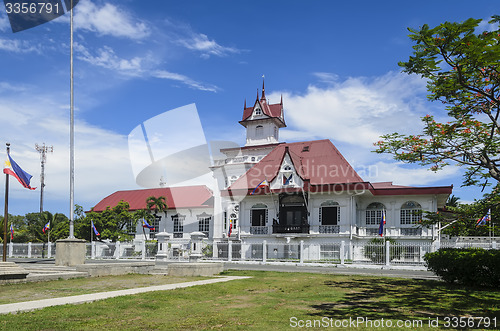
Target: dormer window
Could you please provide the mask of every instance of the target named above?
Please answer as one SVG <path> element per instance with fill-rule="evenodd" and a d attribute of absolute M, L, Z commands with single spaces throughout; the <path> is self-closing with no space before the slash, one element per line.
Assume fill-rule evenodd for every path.
<path fill-rule="evenodd" d="M 262 112 L 260 108 L 256 108 L 254 114 L 257 115 L 262 115 Z"/>
<path fill-rule="evenodd" d="M 286 164 L 283 168 L 284 171 L 291 171 L 292 170 L 291 166 L 287 165 Z"/>

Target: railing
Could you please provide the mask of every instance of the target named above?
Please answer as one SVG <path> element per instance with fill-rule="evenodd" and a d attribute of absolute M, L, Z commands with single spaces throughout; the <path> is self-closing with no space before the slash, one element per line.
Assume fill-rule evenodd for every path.
<path fill-rule="evenodd" d="M 202 259 L 208 260 L 239 261 L 279 261 L 299 263 L 346 263 L 388 265 L 424 265 L 424 255 L 440 248 L 451 247 L 481 247 L 487 249 L 500 249 L 495 240 L 488 242 L 466 242 L 446 241 L 433 243 L 420 241 L 411 242 L 405 241 L 357 242 L 351 243 L 347 240 L 338 242 L 322 242 L 308 243 L 297 238 L 288 241 L 278 238 L 273 238 L 271 242 L 264 240 L 260 243 L 246 243 L 238 241 L 213 241 L 203 240 L 202 245 Z M 95 242 L 86 244 L 86 257 L 90 259 L 156 259 L 158 244 L 155 242 L 140 242 L 136 244 L 132 242 Z M 49 245 L 41 243 L 8 243 L 7 248 L 8 258 L 55 258 L 56 247 L 53 242 Z M 191 244 L 187 241 L 169 241 L 168 246 L 168 258 L 174 260 L 185 260 L 189 258 Z"/>
<path fill-rule="evenodd" d="M 250 229 L 250 234 L 260 235 L 264 234 L 268 234 L 268 230 L 269 230 L 267 226 L 251 226 Z"/>
<path fill-rule="evenodd" d="M 263 157 L 264 156 L 238 156 L 238 157 L 222 159 L 223 160 L 215 160 L 214 163 L 215 166 L 222 166 L 227 164 L 248 163 L 256 163 L 260 161 Z"/>
<path fill-rule="evenodd" d="M 310 228 L 309 224 L 297 225 L 289 225 L 273 224 L 273 233 L 301 233 L 308 234 L 310 229 Z"/>
<path fill-rule="evenodd" d="M 340 232 L 340 226 L 338 225 L 320 225 L 319 228 L 319 233 L 330 234 L 339 234 Z"/>

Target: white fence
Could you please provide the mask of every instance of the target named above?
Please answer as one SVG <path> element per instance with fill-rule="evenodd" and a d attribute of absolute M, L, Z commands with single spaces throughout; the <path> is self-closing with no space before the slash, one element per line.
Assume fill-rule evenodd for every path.
<path fill-rule="evenodd" d="M 426 253 L 435 251 L 441 247 L 478 247 L 488 249 L 498 249 L 495 241 L 478 243 L 468 242 L 447 241 L 441 243 L 409 242 L 351 243 L 343 241 L 339 243 L 326 242 L 322 243 L 307 243 L 303 241 L 290 243 L 266 241 L 259 243 L 243 243 L 235 241 L 228 241 L 222 242 L 203 240 L 202 245 L 202 259 L 208 260 L 229 261 L 289 262 L 300 263 L 345 263 L 385 265 L 423 265 L 425 262 L 423 258 Z M 157 242 L 113 242 L 109 243 L 97 242 L 87 243 L 86 257 L 92 259 L 155 259 L 158 248 Z M 55 243 L 8 243 L 8 258 L 48 258 L 55 257 L 56 249 Z M 190 258 L 189 241 L 181 244 L 169 243 L 168 258 L 172 260 L 184 260 Z M 0 254 L 3 248 L 0 244 Z"/>

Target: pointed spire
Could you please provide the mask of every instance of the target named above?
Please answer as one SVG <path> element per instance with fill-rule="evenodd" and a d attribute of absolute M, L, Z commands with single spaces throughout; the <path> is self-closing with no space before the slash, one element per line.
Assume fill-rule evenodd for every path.
<path fill-rule="evenodd" d="M 264 75 L 263 78 L 262 93 L 261 100 L 265 100 L 265 88 Z"/>
<path fill-rule="evenodd" d="M 283 105 L 283 97 L 281 93 L 281 98 L 280 105 Z"/>
<path fill-rule="evenodd" d="M 246 103 L 246 99 L 245 97 L 244 105 L 244 109 L 248 108 L 247 107 Z"/>
<path fill-rule="evenodd" d="M 260 100 L 259 99 L 259 92 L 257 87 L 257 94 L 256 101 Z"/>

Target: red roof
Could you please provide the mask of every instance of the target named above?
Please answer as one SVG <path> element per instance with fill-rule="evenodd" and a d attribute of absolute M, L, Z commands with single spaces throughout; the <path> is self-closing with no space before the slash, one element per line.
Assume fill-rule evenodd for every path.
<path fill-rule="evenodd" d="M 393 185 L 392 182 L 381 182 L 379 183 L 371 183 L 372 189 L 369 190 L 375 195 L 409 195 L 432 194 L 446 194 L 448 195 L 452 193 L 453 185 L 449 186 L 423 187 L 415 187 L 409 186 Z"/>
<path fill-rule="evenodd" d="M 249 170 L 228 188 L 231 194 L 247 194 L 249 190 L 253 190 L 261 181 L 266 180 L 270 182 L 277 176 L 284 158 L 286 154 L 288 154 L 298 175 L 311 186 L 325 186 L 341 184 L 364 183 L 363 179 L 361 178 L 331 142 L 330 140 L 318 140 L 314 141 L 291 143 L 284 143 L 280 144 L 257 164 Z"/>
<path fill-rule="evenodd" d="M 264 114 L 272 118 L 277 118 L 284 122 L 283 117 L 283 109 L 282 104 L 269 104 L 264 100 L 258 100 L 260 101 L 256 101 L 259 103 Z M 244 109 L 242 121 L 246 120 L 251 116 L 254 109 L 254 107 L 248 107 Z"/>
<path fill-rule="evenodd" d="M 93 211 L 100 212 L 104 211 L 108 207 L 115 207 L 121 200 L 128 202 L 130 206 L 130 210 L 146 209 L 146 202 L 147 198 L 152 196 L 156 197 L 165 196 L 168 209 L 185 208 L 196 208 L 209 207 L 213 206 L 212 191 L 206 186 L 201 185 L 199 186 L 174 187 L 168 188 L 142 189 L 136 190 L 118 191 L 108 196 L 99 202 L 93 209 Z"/>

